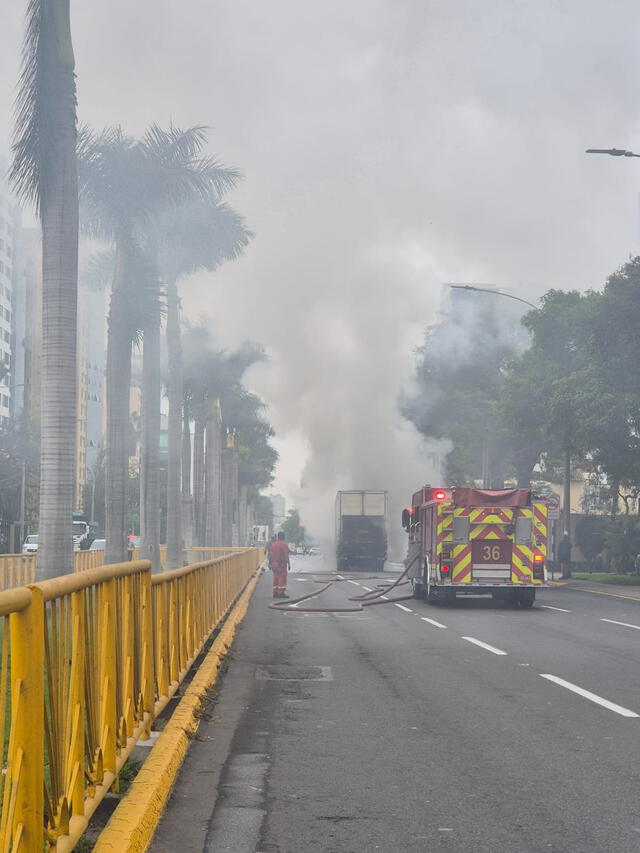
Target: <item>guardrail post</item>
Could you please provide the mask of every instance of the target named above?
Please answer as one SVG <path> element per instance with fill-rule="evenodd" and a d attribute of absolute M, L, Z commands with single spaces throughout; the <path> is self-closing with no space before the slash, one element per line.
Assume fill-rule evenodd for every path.
<path fill-rule="evenodd" d="M 115 635 L 116 615 L 116 580 L 112 578 L 101 585 L 100 594 L 99 628 L 100 634 L 100 673 L 100 712 L 99 716 L 100 738 L 103 762 L 103 770 L 115 773 L 116 767 L 117 733 L 116 706 L 116 639 Z"/>
<path fill-rule="evenodd" d="M 148 724 L 144 727 L 143 739 L 147 739 L 153 720 L 153 715 L 155 703 L 154 666 L 153 652 L 154 648 L 153 623 L 153 609 L 151 571 L 149 570 L 141 575 L 141 600 L 140 604 L 142 613 L 141 637 L 142 653 L 141 670 L 143 711 L 149 714 Z"/>
<path fill-rule="evenodd" d="M 65 778 L 67 800 L 74 816 L 82 815 L 84 811 L 85 758 L 84 754 L 85 738 L 85 659 L 86 652 L 85 621 L 85 591 L 81 590 L 71 594 L 72 633 L 69 710 L 70 714 L 70 740 Z"/>
<path fill-rule="evenodd" d="M 24 853 L 42 850 L 44 827 L 44 634 L 44 600 L 39 590 L 31 589 L 31 604 L 22 611 L 10 614 L 11 657 L 11 739 L 7 771 L 11 776 L 12 797 L 16 799 L 12 823 L 13 846 L 5 848 Z"/>

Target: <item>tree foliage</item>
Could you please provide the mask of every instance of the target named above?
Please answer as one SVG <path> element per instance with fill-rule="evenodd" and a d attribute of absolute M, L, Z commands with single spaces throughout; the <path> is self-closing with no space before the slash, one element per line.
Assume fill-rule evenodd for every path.
<path fill-rule="evenodd" d="M 282 525 L 282 531 L 287 542 L 296 545 L 300 545 L 305 540 L 305 530 L 301 523 L 300 516 L 297 509 L 293 508 L 288 511 L 287 517 Z"/>

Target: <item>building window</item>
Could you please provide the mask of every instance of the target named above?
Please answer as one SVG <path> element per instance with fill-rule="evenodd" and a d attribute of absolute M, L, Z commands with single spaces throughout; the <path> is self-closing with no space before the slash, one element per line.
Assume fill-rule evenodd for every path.
<path fill-rule="evenodd" d="M 10 343 L 11 337 L 10 333 L 9 332 L 5 330 L 3 334 L 4 338 L 4 340 L 6 343 Z"/>
<path fill-rule="evenodd" d="M 9 399 L 7 395 L 3 394 L 2 397 L 2 405 L 6 408 L 8 408 L 9 404 Z"/>
<path fill-rule="evenodd" d="M 4 309 L 5 319 L 9 322 L 11 322 L 11 312 L 7 309 L 6 308 Z"/>

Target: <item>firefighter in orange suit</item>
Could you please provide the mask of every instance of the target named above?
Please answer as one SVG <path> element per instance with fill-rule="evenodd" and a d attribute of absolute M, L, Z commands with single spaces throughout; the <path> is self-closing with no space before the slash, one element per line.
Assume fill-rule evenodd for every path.
<path fill-rule="evenodd" d="M 273 576 L 273 598 L 286 598 L 290 597 L 286 594 L 287 578 L 287 572 L 290 568 L 289 548 L 287 543 L 284 540 L 284 532 L 279 532 L 277 540 L 271 544 L 270 553 L 270 559 Z"/>

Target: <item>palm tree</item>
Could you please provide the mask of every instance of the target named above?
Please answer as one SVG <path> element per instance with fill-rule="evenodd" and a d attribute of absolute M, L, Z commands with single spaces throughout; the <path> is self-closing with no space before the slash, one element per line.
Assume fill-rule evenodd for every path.
<path fill-rule="evenodd" d="M 203 127 L 162 129 L 153 124 L 139 141 L 124 134 L 121 128 L 110 128 L 99 134 L 83 131 L 79 153 L 81 191 L 87 214 L 88 229 L 99 236 L 108 237 L 115 242 L 116 258 L 108 325 L 107 366 L 106 515 L 106 561 L 117 562 L 126 558 L 126 494 L 128 474 L 128 452 L 126 441 L 129 413 L 129 390 L 133 334 L 127 311 L 136 287 L 135 276 L 127 262 L 131 253 L 142 255 L 141 238 L 153 215 L 193 198 L 210 198 L 212 194 L 219 195 L 234 186 L 239 177 L 239 173 L 202 154 L 207 135 Z M 145 495 L 157 500 L 157 489 L 152 494 L 153 470 L 157 462 L 157 444 L 150 452 L 144 475 Z M 147 392 L 146 417 L 155 408 L 159 409 L 159 392 L 154 389 Z M 150 324 L 160 324 L 160 309 L 146 323 L 147 341 L 152 336 Z M 146 429 L 147 443 L 153 442 L 154 426 Z M 149 542 L 147 537 L 147 552 L 158 544 Z"/>
<path fill-rule="evenodd" d="M 242 217 L 226 204 L 212 198 L 196 200 L 167 212 L 155 220 L 155 231 L 160 268 L 167 288 L 167 349 L 168 353 L 167 394 L 169 402 L 168 431 L 167 520 L 167 568 L 177 568 L 181 563 L 183 542 L 182 519 L 185 501 L 189 507 L 190 490 L 190 457 L 188 470 L 181 465 L 184 452 L 190 453 L 190 447 L 183 447 L 183 382 L 182 349 L 180 330 L 178 279 L 202 269 L 213 271 L 223 262 L 237 259 L 254 235 L 247 229 Z M 196 483 L 203 483 L 204 471 L 202 461 L 204 417 L 199 422 Z M 198 525 L 198 535 L 204 535 L 202 517 Z M 203 501 L 201 497 L 197 504 L 202 508 Z M 199 544 L 203 544 L 205 539 L 199 538 Z"/>
<path fill-rule="evenodd" d="M 247 342 L 231 353 L 215 349 L 209 326 L 202 320 L 197 326 L 188 326 L 188 333 L 185 339 L 185 376 L 184 387 L 186 403 L 195 420 L 194 439 L 194 509 L 197 543 L 203 545 L 216 545 L 221 530 L 220 471 L 221 426 L 232 428 L 237 424 L 227 418 L 226 407 L 234 397 L 245 393 L 241 381 L 243 375 L 250 365 L 267 357 L 259 345 Z"/>
<path fill-rule="evenodd" d="M 10 178 L 19 197 L 34 204 L 42 226 L 43 300 L 42 347 L 41 466 L 38 578 L 45 579 L 73 570 L 72 517 L 74 490 L 76 415 L 76 331 L 78 256 L 78 197 L 76 151 L 76 97 L 73 50 L 71 37 L 69 0 L 30 0 L 17 102 L 12 164 Z"/>

